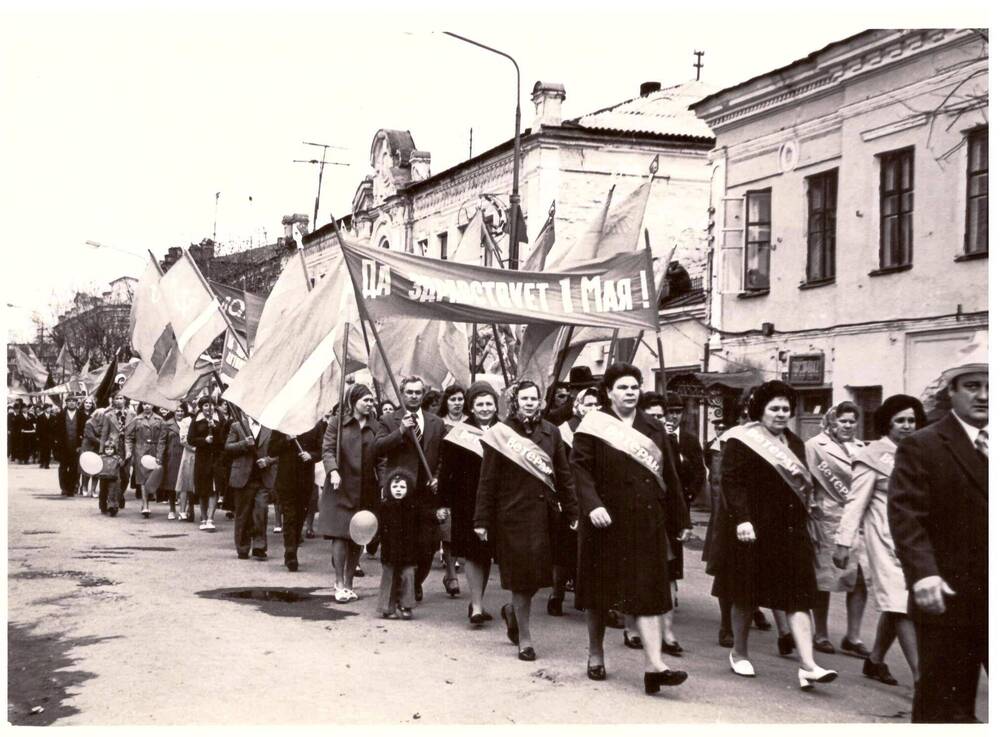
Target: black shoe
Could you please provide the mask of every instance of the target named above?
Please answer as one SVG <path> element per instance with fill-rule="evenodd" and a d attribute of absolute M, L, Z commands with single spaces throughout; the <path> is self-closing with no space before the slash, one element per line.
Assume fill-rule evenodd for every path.
<path fill-rule="evenodd" d="M 852 642 L 845 636 L 842 640 L 840 646 L 842 651 L 857 657 L 868 659 L 871 654 L 870 650 L 868 650 L 862 642 Z"/>
<path fill-rule="evenodd" d="M 422 585 L 419 583 L 415 583 L 415 594 L 414 594 L 416 602 L 421 602 L 423 599 L 423 594 Z"/>
<path fill-rule="evenodd" d="M 863 676 L 873 679 L 887 685 L 897 685 L 898 681 L 893 677 L 885 663 L 876 663 L 870 660 L 870 658 L 866 658 L 863 667 Z"/>
<path fill-rule="evenodd" d="M 443 583 L 447 594 L 453 598 L 461 594 L 459 583 L 457 578 L 450 578 L 446 575 L 443 579 Z"/>
<path fill-rule="evenodd" d="M 297 558 L 293 556 L 285 559 L 285 565 L 287 569 L 291 572 L 297 572 L 299 565 Z"/>
<path fill-rule="evenodd" d="M 760 610 L 758 609 L 753 612 L 752 618 L 754 626 L 761 631 L 769 631 L 772 626 L 766 617 L 766 615 Z"/>
<path fill-rule="evenodd" d="M 534 648 L 529 646 L 525 648 L 518 651 L 518 658 L 523 661 L 532 661 L 536 660 L 536 654 Z"/>
<path fill-rule="evenodd" d="M 643 646 L 642 645 L 641 638 L 637 635 L 630 635 L 627 630 L 623 632 L 623 638 L 624 644 L 627 648 L 641 650 Z"/>
<path fill-rule="evenodd" d="M 506 624 L 507 630 L 507 637 L 516 646 L 519 642 L 519 631 L 512 605 L 506 603 L 501 609 L 501 617 Z"/>
<path fill-rule="evenodd" d="M 665 641 L 661 641 L 661 652 L 676 657 L 682 657 L 684 650 L 680 644 L 675 641 L 671 643 Z"/>
<path fill-rule="evenodd" d="M 111 517 L 113 517 L 117 516 L 118 512 L 118 508 L 110 508 L 107 510 L 107 514 Z"/>
<path fill-rule="evenodd" d="M 653 694 L 659 692 L 662 685 L 671 686 L 675 686 L 679 685 L 685 681 L 688 674 L 684 671 L 667 669 L 663 671 L 652 673 L 646 672 L 644 675 L 644 685 L 646 694 Z"/>
<path fill-rule="evenodd" d="M 564 591 L 572 593 L 575 593 L 575 582 L 572 577 L 565 582 L 564 587 Z"/>
<path fill-rule="evenodd" d="M 397 608 L 397 615 L 399 619 L 408 620 L 412 620 L 412 609 L 404 607 Z"/>
<path fill-rule="evenodd" d="M 226 520 L 230 520 L 234 519 L 234 512 L 228 510 L 225 514 Z"/>
<path fill-rule="evenodd" d="M 795 649 L 794 639 L 791 633 L 779 636 L 777 641 L 779 653 L 782 655 L 790 655 Z"/>
<path fill-rule="evenodd" d="M 552 595 L 551 594 L 547 603 L 547 613 L 551 616 L 559 617 L 563 616 L 563 611 L 562 607 L 563 603 L 563 598 Z"/>
<path fill-rule="evenodd" d="M 619 612 L 615 610 L 608 610 L 605 620 L 606 627 L 618 629 L 623 629 L 625 625 L 623 615 Z"/>
<path fill-rule="evenodd" d="M 364 571 L 359 564 L 355 567 L 354 578 L 362 578 L 366 575 Z"/>
<path fill-rule="evenodd" d="M 474 614 L 472 610 L 473 608 L 471 602 L 468 606 L 468 618 L 471 624 L 475 625 L 479 625 L 483 624 L 486 620 L 486 618 L 482 612 Z"/>
<path fill-rule="evenodd" d="M 606 680 L 606 669 L 604 664 L 595 665 L 591 665 L 588 658 L 587 671 L 587 675 L 590 680 L 601 681 Z"/>
<path fill-rule="evenodd" d="M 718 635 L 718 642 L 719 646 L 727 648 L 732 648 L 734 644 L 734 637 L 732 632 L 720 629 Z"/>
<path fill-rule="evenodd" d="M 249 552 L 243 551 L 238 551 L 237 556 L 238 554 L 238 559 L 245 560 L 245 559 L 249 559 L 250 555 Z"/>
<path fill-rule="evenodd" d="M 836 651 L 832 643 L 826 638 L 821 639 L 814 639 L 813 643 L 813 647 L 815 651 L 827 654 L 834 654 Z"/>
<path fill-rule="evenodd" d="M 484 621 L 493 621 L 494 617 L 488 611 L 487 613 L 484 609 L 482 616 L 484 617 Z"/>
<path fill-rule="evenodd" d="M 256 560 L 262 561 L 267 560 L 268 556 L 266 550 L 262 548 L 254 548 L 251 552 L 252 557 Z"/>

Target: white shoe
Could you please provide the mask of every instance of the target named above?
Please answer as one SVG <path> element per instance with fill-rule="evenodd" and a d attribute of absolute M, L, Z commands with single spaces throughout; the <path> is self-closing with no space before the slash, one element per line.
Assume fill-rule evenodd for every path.
<path fill-rule="evenodd" d="M 216 526 L 215 526 L 213 521 L 211 520 L 207 520 L 205 524 L 206 525 L 206 529 L 210 531 L 214 531 L 216 530 Z"/>
<path fill-rule="evenodd" d="M 99 496 L 99 491 L 98 491 L 94 490 L 96 491 L 91 492 L 91 497 L 94 498 L 98 498 Z"/>
<path fill-rule="evenodd" d="M 732 651 L 729 652 L 729 662 L 732 672 L 742 677 L 755 677 L 755 671 L 750 661 L 746 659 L 734 660 Z"/>
<path fill-rule="evenodd" d="M 838 677 L 838 673 L 833 670 L 828 670 L 817 666 L 813 670 L 809 671 L 802 669 L 798 669 L 798 677 L 800 689 L 805 690 L 811 690 L 815 683 L 830 683 Z"/>
<path fill-rule="evenodd" d="M 169 512 L 167 516 L 168 521 L 169 520 L 174 520 L 178 518 L 174 512 Z"/>
<path fill-rule="evenodd" d="M 206 530 L 207 528 L 207 521 L 201 521 L 199 525 L 199 529 L 202 530 Z"/>
<path fill-rule="evenodd" d="M 352 600 L 347 589 L 339 588 L 335 588 L 334 594 L 334 598 L 336 602 L 341 603 L 346 603 Z"/>
<path fill-rule="evenodd" d="M 275 526 L 272 531 L 274 532 L 272 533 L 281 533 L 282 531 L 282 527 L 280 526 Z"/>

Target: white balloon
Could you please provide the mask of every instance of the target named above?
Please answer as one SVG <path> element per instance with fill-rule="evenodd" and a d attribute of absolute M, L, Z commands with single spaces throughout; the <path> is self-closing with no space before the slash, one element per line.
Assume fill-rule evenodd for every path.
<path fill-rule="evenodd" d="M 152 471 L 159 467 L 159 464 L 156 458 L 148 454 L 141 456 L 140 463 L 143 468 L 148 471 Z"/>
<path fill-rule="evenodd" d="M 352 540 L 358 545 L 366 545 L 373 540 L 378 530 L 378 522 L 376 516 L 371 512 L 366 510 L 362 510 L 354 514 L 349 525 L 349 530 Z"/>
<path fill-rule="evenodd" d="M 321 487 L 325 485 L 326 475 L 324 463 L 320 462 L 315 464 L 314 465 L 314 484 Z"/>
<path fill-rule="evenodd" d="M 103 462 L 101 458 L 97 453 L 90 451 L 86 451 L 81 454 L 79 462 L 82 471 L 89 475 L 95 475 L 101 471 L 103 467 Z"/>

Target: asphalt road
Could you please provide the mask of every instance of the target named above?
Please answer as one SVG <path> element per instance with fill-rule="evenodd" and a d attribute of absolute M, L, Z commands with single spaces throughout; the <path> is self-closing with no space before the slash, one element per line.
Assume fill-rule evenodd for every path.
<path fill-rule="evenodd" d="M 445 595 L 440 568 L 432 571 L 413 622 L 382 620 L 375 616 L 379 561 L 363 558 L 366 577 L 356 582 L 360 600 L 347 605 L 333 603 L 329 541 L 308 540 L 300 551 L 301 571 L 292 575 L 283 567 L 280 535 L 270 534 L 270 561 L 237 560 L 230 522 L 218 514 L 216 534 L 200 532 L 195 525 L 166 520 L 167 505 L 155 505 L 152 519 L 143 520 L 133 497 L 115 520 L 98 514 L 96 499 L 60 497 L 55 471 L 16 465 L 8 468 L 8 721 L 16 725 L 222 724 L 639 723 L 908 722 L 913 683 L 897 645 L 887 661 L 901 684 L 892 688 L 861 677 L 861 660 L 841 654 L 821 656 L 818 662 L 841 672 L 837 682 L 801 693 L 795 680 L 796 660 L 778 655 L 775 632 L 752 632 L 751 653 L 758 677 L 744 680 L 729 673 L 726 650 L 716 644 L 718 613 L 696 544 L 688 551 L 675 628 L 686 653 L 669 664 L 689 671 L 689 681 L 652 697 L 642 693 L 642 652 L 625 649 L 620 630 L 609 630 L 605 649 L 609 680 L 599 684 L 585 678 L 587 640 L 583 615 L 569 607 L 563 619 L 546 616 L 544 590 L 534 600 L 533 631 L 538 661 L 519 662 L 499 619 L 477 630 L 467 625 L 465 599 Z M 845 630 L 842 596 L 835 599 L 830 636 L 837 643 Z M 505 598 L 495 572 L 487 594 L 487 609 L 496 615 Z M 871 644 L 876 615 L 867 611 L 863 639 Z M 986 677 L 981 680 L 980 718 L 986 719 Z M 276 590 L 271 602 L 246 597 Z"/>

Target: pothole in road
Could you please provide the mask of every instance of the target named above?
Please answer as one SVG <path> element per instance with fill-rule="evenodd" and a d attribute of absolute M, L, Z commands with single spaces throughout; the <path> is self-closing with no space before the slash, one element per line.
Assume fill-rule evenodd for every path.
<path fill-rule="evenodd" d="M 357 615 L 357 612 L 344 609 L 335 609 L 327 606 L 336 601 L 332 595 L 313 595 L 317 588 L 277 588 L 256 587 L 252 588 L 226 588 L 196 592 L 199 597 L 253 604 L 263 613 L 275 616 L 294 617 L 311 621 L 329 621 Z"/>

